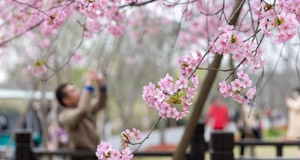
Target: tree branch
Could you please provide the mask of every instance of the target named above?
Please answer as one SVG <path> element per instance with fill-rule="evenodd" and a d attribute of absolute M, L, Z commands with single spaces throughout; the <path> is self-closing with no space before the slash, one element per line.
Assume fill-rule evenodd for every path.
<path fill-rule="evenodd" d="M 16 35 L 8 39 L 1 42 L 0 44 L 0 48 L 4 46 L 8 43 L 15 39 L 19 38 L 21 36 L 27 32 L 34 29 L 39 26 L 44 22 L 44 19 L 40 21 L 36 24 L 32 26 L 23 32 Z"/>
<path fill-rule="evenodd" d="M 55 72 L 48 77 L 44 79 L 39 79 L 42 81 L 48 81 L 50 79 L 60 71 L 68 64 L 69 64 L 69 63 L 74 55 L 78 50 L 82 44 L 84 39 L 84 29 L 85 23 L 81 26 L 82 28 L 82 33 L 81 38 L 79 43 L 68 59 L 65 63 L 56 70 L 51 69 L 49 66 L 46 66 L 47 68 L 52 70 Z"/>
<path fill-rule="evenodd" d="M 120 6 L 119 7 L 119 8 L 130 7 L 136 7 L 145 5 L 156 1 L 157 0 L 151 0 L 144 2 L 140 3 L 132 2 L 132 3 Z"/>

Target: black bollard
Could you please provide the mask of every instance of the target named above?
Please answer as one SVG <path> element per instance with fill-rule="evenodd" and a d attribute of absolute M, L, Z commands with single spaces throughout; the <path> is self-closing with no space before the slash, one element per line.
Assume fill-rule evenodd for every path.
<path fill-rule="evenodd" d="M 20 131 L 17 131 L 15 137 L 16 145 L 16 149 L 15 153 L 16 157 L 16 160 L 36 160 L 35 156 L 34 155 L 31 150 L 32 144 L 31 132 L 22 130 L 18 130 Z"/>
<path fill-rule="evenodd" d="M 210 148 L 210 152 L 211 160 L 234 160 L 233 150 L 234 144 L 234 138 L 233 133 L 229 132 L 219 131 L 215 131 L 211 133 Z"/>
<path fill-rule="evenodd" d="M 192 139 L 191 145 L 190 160 L 204 160 L 205 156 L 205 151 L 207 150 L 207 146 L 208 146 L 204 139 L 204 134 L 205 124 L 204 122 L 200 122 L 197 126 L 197 127 Z"/>

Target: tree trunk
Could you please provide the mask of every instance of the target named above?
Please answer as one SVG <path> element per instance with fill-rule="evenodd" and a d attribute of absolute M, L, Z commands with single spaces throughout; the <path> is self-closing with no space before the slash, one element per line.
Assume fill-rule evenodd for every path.
<path fill-rule="evenodd" d="M 178 146 L 173 158 L 175 160 L 181 160 L 185 159 L 185 154 L 186 149 L 190 143 L 196 128 L 198 120 L 202 112 L 205 103 L 212 86 L 217 73 L 217 71 L 215 70 L 209 70 L 201 87 L 199 96 L 197 100 L 190 118 L 186 125 L 186 128 L 183 136 Z M 231 25 L 235 25 L 238 19 L 244 0 L 236 0 L 236 3 L 233 10 L 232 14 L 231 14 L 233 18 L 230 20 L 229 24 Z M 222 59 L 222 55 L 216 55 L 212 63 L 211 68 L 219 68 Z"/>

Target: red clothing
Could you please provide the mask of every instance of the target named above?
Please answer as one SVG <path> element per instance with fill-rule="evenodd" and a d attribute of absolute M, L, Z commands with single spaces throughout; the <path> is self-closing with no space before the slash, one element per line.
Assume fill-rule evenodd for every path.
<path fill-rule="evenodd" d="M 206 125 L 212 123 L 214 129 L 224 129 L 229 122 L 230 120 L 228 114 L 228 109 L 226 105 L 224 104 L 220 105 L 222 106 L 218 106 L 215 104 L 211 104 L 211 105 L 207 113 L 206 120 Z"/>

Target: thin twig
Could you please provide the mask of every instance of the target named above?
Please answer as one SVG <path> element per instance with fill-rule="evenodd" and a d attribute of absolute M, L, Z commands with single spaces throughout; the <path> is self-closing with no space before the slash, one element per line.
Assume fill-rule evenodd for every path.
<path fill-rule="evenodd" d="M 133 153 L 137 153 L 135 152 L 138 151 L 141 146 L 150 136 L 150 135 L 158 124 L 162 118 L 160 115 L 159 117 L 155 124 L 154 124 L 149 132 L 145 138 L 140 142 L 139 141 L 139 146 L 137 148 Z"/>
<path fill-rule="evenodd" d="M 283 51 L 285 46 L 285 42 L 282 47 L 280 52 L 279 57 L 278 57 L 274 67 L 270 75 L 266 81 L 262 86 L 260 89 L 260 91 L 255 95 L 258 96 L 262 93 L 262 92 L 264 88 L 268 83 L 272 77 L 276 70 L 280 60 L 282 57 Z"/>
<path fill-rule="evenodd" d="M 300 72 L 298 67 L 299 67 L 298 63 L 300 51 L 300 44 L 299 42 L 297 54 L 295 61 L 296 71 L 299 82 L 300 84 Z M 297 29 L 299 38 L 300 40 L 300 37 L 299 28 Z"/>
<path fill-rule="evenodd" d="M 83 42 L 84 38 L 84 28 L 85 22 L 82 27 L 81 25 L 82 29 L 82 33 L 81 38 L 79 43 L 75 49 L 69 57 L 67 61 L 61 66 L 56 70 L 53 71 L 55 72 L 46 78 L 42 79 L 40 80 L 42 81 L 46 81 L 53 77 L 55 75 L 60 71 L 68 64 L 69 64 L 69 63 L 74 55 L 78 50 L 81 46 Z M 48 67 L 47 65 L 46 67 Z"/>
<path fill-rule="evenodd" d="M 30 8 L 34 9 L 43 14 L 47 16 L 49 16 L 47 13 L 32 5 L 27 3 L 20 2 L 16 0 L 12 0 L 12 1 L 17 3 L 21 5 L 25 5 L 29 7 Z"/>
<path fill-rule="evenodd" d="M 139 3 L 133 2 L 125 5 L 119 6 L 119 8 L 130 7 L 134 7 L 141 6 L 157 1 L 155 0 L 150 0 L 145 2 Z"/>
<path fill-rule="evenodd" d="M 190 4 L 198 1 L 199 0 L 194 0 L 192 1 L 188 2 L 190 1 L 184 2 L 178 2 L 171 4 L 165 4 L 165 2 L 162 4 L 168 7 L 173 7 L 177 5 L 179 5 Z M 167 1 L 167 3 L 172 3 L 168 1 Z"/>
<path fill-rule="evenodd" d="M 75 2 L 75 0 L 69 0 L 69 3 L 65 4 L 57 5 L 47 9 L 45 10 L 47 11 L 57 8 L 66 6 L 67 7 L 71 4 Z"/>
<path fill-rule="evenodd" d="M 206 16 L 213 16 L 219 14 L 224 8 L 222 6 L 222 8 L 214 13 L 205 13 L 200 11 L 199 13 L 200 13 Z"/>
<path fill-rule="evenodd" d="M 0 45 L 0 49 L 2 47 L 13 40 L 18 38 L 27 32 L 34 29 L 39 26 L 44 22 L 44 19 L 40 21 L 36 24 L 30 27 L 26 30 L 21 33 L 18 34 L 8 39 L 1 42 Z"/>
<path fill-rule="evenodd" d="M 178 25 L 176 33 L 175 39 L 172 45 L 172 48 L 175 46 L 177 39 L 178 38 L 181 27 L 181 26 L 183 19 L 184 15 L 187 14 L 188 4 L 187 5 L 185 9 L 182 14 L 181 19 Z M 189 3 L 189 0 L 188 1 Z"/>
<path fill-rule="evenodd" d="M 229 69 L 223 69 L 209 68 L 197 68 L 200 70 L 213 70 L 217 71 L 226 72 L 233 71 L 234 69 L 235 68 Z"/>

